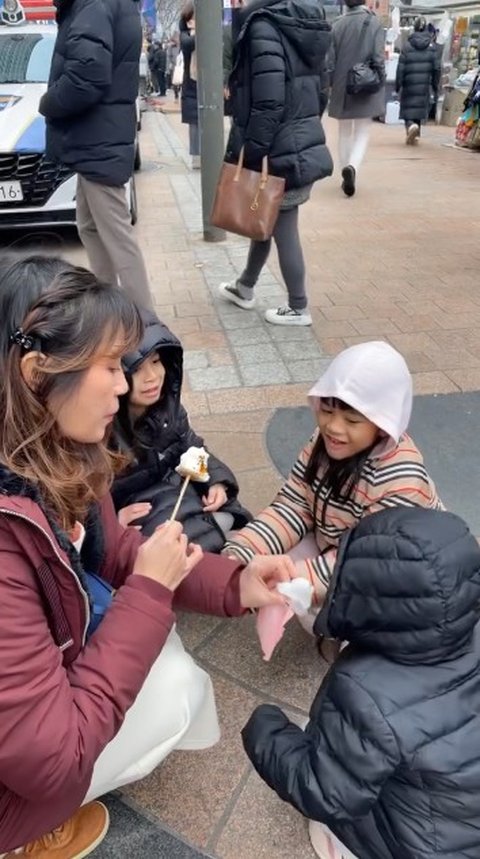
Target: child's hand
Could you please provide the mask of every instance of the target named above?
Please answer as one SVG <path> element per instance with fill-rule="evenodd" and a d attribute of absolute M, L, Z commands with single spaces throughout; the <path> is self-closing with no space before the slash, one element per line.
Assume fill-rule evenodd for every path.
<path fill-rule="evenodd" d="M 147 515 L 151 510 L 153 506 L 149 503 L 138 503 L 127 506 L 118 512 L 118 519 L 120 524 L 124 527 L 128 527 L 133 522 Z M 135 525 L 137 526 L 132 526 L 137 530 L 141 530 L 141 526 Z"/>
<path fill-rule="evenodd" d="M 202 501 L 206 512 L 215 512 L 225 505 L 228 499 L 225 487 L 221 484 L 215 484 L 210 487 L 207 495 L 203 497 Z"/>

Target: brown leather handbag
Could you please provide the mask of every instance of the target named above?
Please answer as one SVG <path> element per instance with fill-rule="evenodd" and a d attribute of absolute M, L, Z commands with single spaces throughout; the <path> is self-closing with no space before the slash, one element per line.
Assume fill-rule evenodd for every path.
<path fill-rule="evenodd" d="M 211 218 L 212 225 L 236 234 L 258 241 L 268 240 L 272 235 L 285 190 L 285 179 L 268 174 L 268 157 L 263 157 L 261 173 L 243 167 L 244 157 L 244 148 L 242 147 L 237 165 L 224 163 L 219 178 Z"/>

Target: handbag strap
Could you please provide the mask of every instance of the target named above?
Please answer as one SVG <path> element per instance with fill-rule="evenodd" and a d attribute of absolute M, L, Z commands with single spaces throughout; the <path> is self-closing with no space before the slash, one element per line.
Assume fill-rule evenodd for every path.
<path fill-rule="evenodd" d="M 253 199 L 250 205 L 250 210 L 253 212 L 257 211 L 259 207 L 259 200 L 261 192 L 266 188 L 268 180 L 268 159 L 266 155 L 262 159 L 262 167 L 260 175 L 260 180 Z M 244 146 L 242 146 L 233 181 L 237 183 L 240 182 L 241 173 L 244 162 Z"/>
<path fill-rule="evenodd" d="M 364 22 L 363 22 L 359 37 L 359 43 L 363 48 L 363 41 L 365 37 L 368 28 L 373 18 L 373 14 L 369 12 L 366 12 Z M 344 42 L 346 35 L 346 27 L 343 36 L 338 46 L 338 52 L 339 52 Z"/>
<path fill-rule="evenodd" d="M 364 41 L 370 24 L 373 17 L 371 13 L 367 11 L 365 18 L 364 22 L 363 22 L 360 34 L 360 41 L 363 48 L 363 41 Z"/>
<path fill-rule="evenodd" d="M 266 155 L 262 159 L 262 167 L 260 177 L 260 188 L 261 190 L 266 186 L 268 178 L 268 159 Z M 240 182 L 240 177 L 241 171 L 244 165 L 244 148 L 246 147 L 242 146 L 240 153 L 234 178 L 234 182 Z"/>

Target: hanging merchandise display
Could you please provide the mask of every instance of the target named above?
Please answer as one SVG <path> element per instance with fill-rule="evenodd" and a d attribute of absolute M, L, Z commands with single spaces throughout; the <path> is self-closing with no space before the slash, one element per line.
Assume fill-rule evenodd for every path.
<path fill-rule="evenodd" d="M 448 71 L 448 79 L 445 85 L 445 94 L 442 113 L 442 124 L 456 128 L 465 109 L 465 103 L 478 69 L 478 50 L 480 26 L 480 19 L 477 15 L 469 18 L 463 15 L 451 20 L 445 14 L 439 28 L 439 37 L 444 45 L 444 57 L 447 62 L 445 67 Z M 462 129 L 458 134 L 465 135 L 466 127 L 462 123 Z M 471 122 L 473 117 L 469 116 L 467 121 Z"/>
<path fill-rule="evenodd" d="M 480 151 L 480 74 L 477 74 L 470 90 L 464 104 L 464 110 L 458 121 L 456 128 L 455 139 L 456 145 L 466 148 Z"/>
<path fill-rule="evenodd" d="M 460 76 L 478 65 L 479 48 L 480 40 L 480 16 L 475 15 L 471 18 L 463 17 L 459 17 L 455 20 L 451 46 L 451 58 L 453 66 Z"/>

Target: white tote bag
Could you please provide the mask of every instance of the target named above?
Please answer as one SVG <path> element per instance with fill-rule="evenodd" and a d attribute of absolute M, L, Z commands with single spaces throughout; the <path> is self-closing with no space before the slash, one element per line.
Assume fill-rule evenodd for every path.
<path fill-rule="evenodd" d="M 179 50 L 176 60 L 172 78 L 172 86 L 180 86 L 183 84 L 184 72 L 184 63 L 183 52 Z"/>

